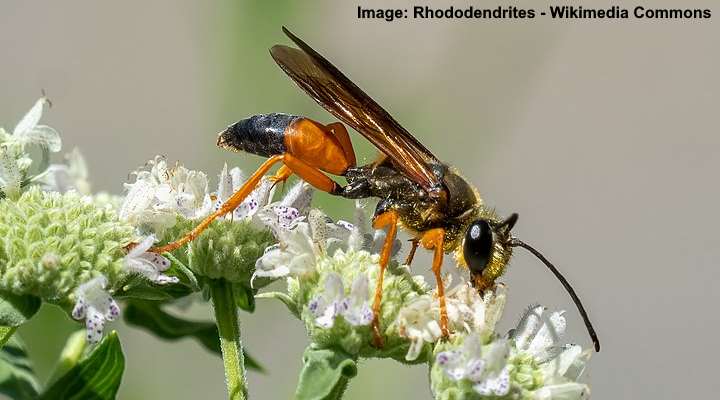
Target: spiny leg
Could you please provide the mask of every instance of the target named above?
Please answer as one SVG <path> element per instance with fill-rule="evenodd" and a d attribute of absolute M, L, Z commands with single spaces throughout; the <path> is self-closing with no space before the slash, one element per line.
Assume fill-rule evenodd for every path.
<path fill-rule="evenodd" d="M 222 204 L 218 210 L 208 216 L 186 235 L 175 241 L 162 246 L 149 249 L 150 252 L 159 253 L 170 252 L 175 250 L 199 236 L 214 220 L 232 211 L 239 206 L 242 202 L 257 186 L 261 179 L 276 162 L 282 161 L 285 155 L 275 155 L 266 160 L 250 178 L 244 183 L 242 187 L 233 194 L 227 201 Z"/>
<path fill-rule="evenodd" d="M 404 265 L 410 266 L 414 258 L 417 248 L 419 244 L 418 240 L 414 239 L 411 240 L 412 246 L 409 253 L 408 254 L 404 263 Z"/>
<path fill-rule="evenodd" d="M 373 329 L 373 342 L 376 347 L 383 347 L 383 338 L 379 325 L 380 323 L 379 316 L 380 318 L 383 283 L 384 273 L 389 261 L 397 231 L 398 215 L 395 211 L 387 211 L 375 217 L 373 221 L 373 229 L 382 229 L 387 226 L 388 230 L 381 252 L 380 259 L 380 263 L 377 281 L 375 290 L 373 306 L 372 308 L 373 312 L 372 331 Z"/>
<path fill-rule="evenodd" d="M 432 270 L 437 282 L 437 286 L 440 309 L 440 325 L 442 334 L 445 338 L 449 337 L 448 320 L 444 289 L 445 289 L 441 274 L 441 270 L 444 250 L 443 248 L 445 232 L 443 228 L 434 228 L 423 233 L 420 239 L 420 244 L 428 250 L 434 249 L 434 253 Z"/>

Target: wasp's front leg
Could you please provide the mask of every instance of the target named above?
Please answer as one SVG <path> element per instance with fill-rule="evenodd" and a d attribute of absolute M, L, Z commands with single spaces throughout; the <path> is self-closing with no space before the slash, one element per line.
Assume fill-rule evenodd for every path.
<path fill-rule="evenodd" d="M 434 250 L 434 255 L 433 259 L 432 270 L 437 282 L 437 292 L 440 309 L 440 326 L 443 337 L 449 337 L 448 318 L 445 295 L 444 291 L 445 289 L 443 280 L 441 274 L 441 270 L 444 250 L 443 247 L 445 232 L 444 228 L 436 228 L 424 232 L 420 238 L 420 244 L 427 249 Z"/>

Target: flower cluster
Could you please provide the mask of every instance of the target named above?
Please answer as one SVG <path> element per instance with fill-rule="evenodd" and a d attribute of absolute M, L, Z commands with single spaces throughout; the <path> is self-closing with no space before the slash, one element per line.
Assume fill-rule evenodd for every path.
<path fill-rule="evenodd" d="M 370 325 L 373 317 L 371 307 L 372 298 L 370 288 L 374 288 L 379 270 L 379 256 L 370 252 L 380 247 L 385 238 L 384 234 L 367 230 L 367 217 L 361 204 L 357 203 L 356 211 L 357 223 L 353 224 L 345 221 L 333 221 L 317 209 L 311 210 L 308 215 L 298 217 L 288 224 L 280 224 L 276 210 L 264 209 L 259 213 L 277 235 L 279 243 L 268 248 L 256 264 L 255 277 L 287 277 L 288 297 L 272 293 L 265 294 L 260 297 L 280 297 L 303 320 L 314 343 L 321 347 L 338 347 L 355 356 L 379 355 L 378 350 L 371 346 Z M 408 341 L 398 335 L 397 326 L 394 322 L 401 305 L 409 299 L 426 294 L 428 289 L 421 277 L 411 277 L 407 269 L 393 261 L 383 281 L 383 295 L 381 325 L 387 334 L 387 343 L 381 355 L 401 359 L 408 350 Z"/>
<path fill-rule="evenodd" d="M 96 207 L 88 197 L 83 197 L 76 193 L 43 192 L 37 187 L 32 187 L 16 201 L 0 200 L 0 289 L 9 291 L 19 295 L 33 295 L 55 303 L 61 304 L 71 298 L 74 290 L 81 284 L 103 274 L 112 286 L 121 281 L 125 273 L 123 263 L 125 252 L 122 248 L 136 238 L 132 226 L 119 222 L 113 210 Z"/>
<path fill-rule="evenodd" d="M 542 306 L 534 306 L 526 311 L 517 327 L 501 338 L 491 330 L 472 331 L 454 336 L 449 343 L 441 343 L 436 346 L 431 368 L 431 383 L 433 392 L 438 399 L 452 399 L 457 398 L 478 399 L 493 397 L 512 399 L 543 400 L 555 399 L 559 400 L 584 399 L 589 398 L 589 389 L 587 385 L 577 382 L 591 353 L 576 345 L 563 345 L 559 342 L 564 334 L 566 323 L 561 311 L 547 314 Z"/>
<path fill-rule="evenodd" d="M 127 193 L 119 211 L 119 218 L 137 227 L 141 232 L 161 236 L 167 228 L 174 226 L 178 216 L 190 219 L 195 219 L 203 217 L 211 211 L 211 201 L 208 191 L 208 184 L 206 175 L 201 172 L 189 170 L 181 165 L 169 168 L 165 159 L 159 156 L 148 162 L 149 170 L 142 169 L 135 172 L 136 178 L 135 182 L 131 184 L 126 184 Z"/>
<path fill-rule="evenodd" d="M 495 325 L 502 313 L 506 297 L 504 285 L 498 285 L 494 291 L 489 291 L 483 297 L 468 284 L 460 284 L 446 292 L 446 308 L 448 316 L 449 328 L 454 333 L 476 333 L 486 337 L 494 332 Z M 433 344 L 439 341 L 442 335 L 438 320 L 440 310 L 439 299 L 429 292 L 405 304 L 401 309 L 398 316 L 398 321 L 399 334 L 412 342 L 406 357 L 408 361 L 416 360 L 425 344 Z"/>

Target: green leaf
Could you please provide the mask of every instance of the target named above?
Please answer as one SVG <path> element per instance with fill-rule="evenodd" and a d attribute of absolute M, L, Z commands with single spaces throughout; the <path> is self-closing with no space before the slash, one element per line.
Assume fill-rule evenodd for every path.
<path fill-rule="evenodd" d="M 0 326 L 12 327 L 16 327 L 21 325 L 33 316 L 39 309 L 41 305 L 41 300 L 37 297 L 25 295 L 18 295 L 3 291 L 0 294 Z"/>
<path fill-rule="evenodd" d="M 187 337 L 195 338 L 207 349 L 216 354 L 221 355 L 219 336 L 216 325 L 210 322 L 190 321 L 173 316 L 162 310 L 158 302 L 138 300 L 127 301 L 127 306 L 123 313 L 124 319 L 129 325 L 143 328 L 166 340 L 178 340 Z M 260 364 L 245 352 L 244 354 L 246 366 L 257 371 L 265 371 Z"/>
<path fill-rule="evenodd" d="M 0 326 L 0 349 L 7 342 L 14 333 L 16 331 L 17 327 L 12 327 Z"/>
<path fill-rule="evenodd" d="M 125 361 L 120 342 L 117 333 L 113 331 L 85 358 L 71 368 L 67 373 L 62 376 L 42 394 L 41 399 L 83 400 L 87 399 L 100 400 L 110 400 L 115 399 L 124 371 Z"/>
<path fill-rule="evenodd" d="M 56 364 L 51 376 L 48 381 L 47 385 L 50 386 L 74 367 L 78 364 L 87 346 L 85 329 L 82 329 L 75 332 L 69 336 Z"/>
<path fill-rule="evenodd" d="M 146 278 L 139 276 L 132 276 L 129 280 L 113 297 L 117 299 L 136 299 L 160 301 L 172 300 L 186 296 L 193 292 L 192 288 L 181 279 L 181 283 L 165 285 L 156 285 L 150 282 Z"/>
<path fill-rule="evenodd" d="M 355 377 L 357 373 L 357 362 L 353 357 L 341 350 L 333 349 L 319 349 L 311 346 L 305 350 L 303 358 L 303 365 L 295 395 L 296 400 L 335 400 L 341 398 L 351 378 Z"/>
<path fill-rule="evenodd" d="M 253 289 L 244 286 L 240 284 L 234 284 L 233 287 L 237 307 L 250 313 L 254 312 L 255 308 L 255 294 Z"/>
<path fill-rule="evenodd" d="M 0 393 L 8 396 L 13 399 L 19 400 L 30 399 L 36 399 L 40 386 L 33 372 L 31 363 L 27 355 L 23 342 L 16 336 L 12 336 L 3 347 L 0 353 Z"/>

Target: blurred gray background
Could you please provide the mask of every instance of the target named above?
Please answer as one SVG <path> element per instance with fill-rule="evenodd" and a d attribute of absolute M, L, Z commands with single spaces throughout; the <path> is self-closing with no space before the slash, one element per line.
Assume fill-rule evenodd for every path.
<path fill-rule="evenodd" d="M 238 119 L 259 112 L 291 112 L 328 122 L 334 120 L 292 84 L 272 62 L 267 50 L 274 43 L 289 43 L 279 29 L 283 24 L 325 54 L 441 158 L 460 168 L 500 213 L 520 212 L 516 235 L 539 248 L 562 269 L 586 304 L 602 341 L 603 351 L 593 356 L 586 376 L 596 398 L 660 399 L 707 398 L 717 391 L 718 273 L 720 240 L 717 233 L 720 198 L 717 175 L 720 165 L 720 57 L 717 1 L 683 2 L 688 7 L 713 8 L 713 19 L 697 21 L 554 21 L 548 18 L 531 21 L 357 21 L 356 2 L 321 1 L 309 2 L 199 2 L 174 0 L 106 2 L 8 1 L 0 2 L 0 124 L 10 130 L 44 88 L 55 104 L 44 120 L 62 133 L 66 151 L 78 145 L 89 162 L 94 190 L 121 193 L 129 172 L 159 153 L 214 175 L 225 162 L 251 170 L 261 159 L 217 150 L 214 133 Z M 222 362 L 190 340 L 169 344 L 119 323 L 128 364 L 119 398 L 224 398 Z M 244 342 L 269 372 L 250 375 L 251 393 L 257 399 L 288 399 L 293 392 L 306 339 L 301 324 L 274 302 L 262 301 L 255 315 L 242 315 Z M 563 288 L 538 261 L 519 251 L 504 279 L 511 291 L 503 328 L 509 328 L 526 305 L 535 302 L 568 310 L 568 341 L 590 344 L 581 321 Z M 425 367 L 405 367 L 389 361 L 368 360 L 350 386 L 347 398 L 430 398 Z M 46 377 L 67 332 L 77 328 L 63 313 L 49 307 L 22 331 L 41 375 Z M 346 215 L 352 206 L 320 194 L 315 202 L 335 216 Z M 409 3 L 362 0 L 364 7 L 405 6 Z M 196 304 L 189 314 L 206 320 L 212 316 L 209 308 Z M 356 133 L 352 140 L 367 159 L 374 154 Z M 415 271 L 427 272 L 429 257 L 414 263 Z M 499 2 L 458 2 L 454 5 L 498 6 Z M 545 3 L 524 1 L 515 5 L 542 7 Z M 419 1 L 415 4 L 447 5 L 451 2 Z M 653 7 L 669 6 L 674 2 L 653 1 Z M 609 8 L 610 2 L 592 2 Z"/>

